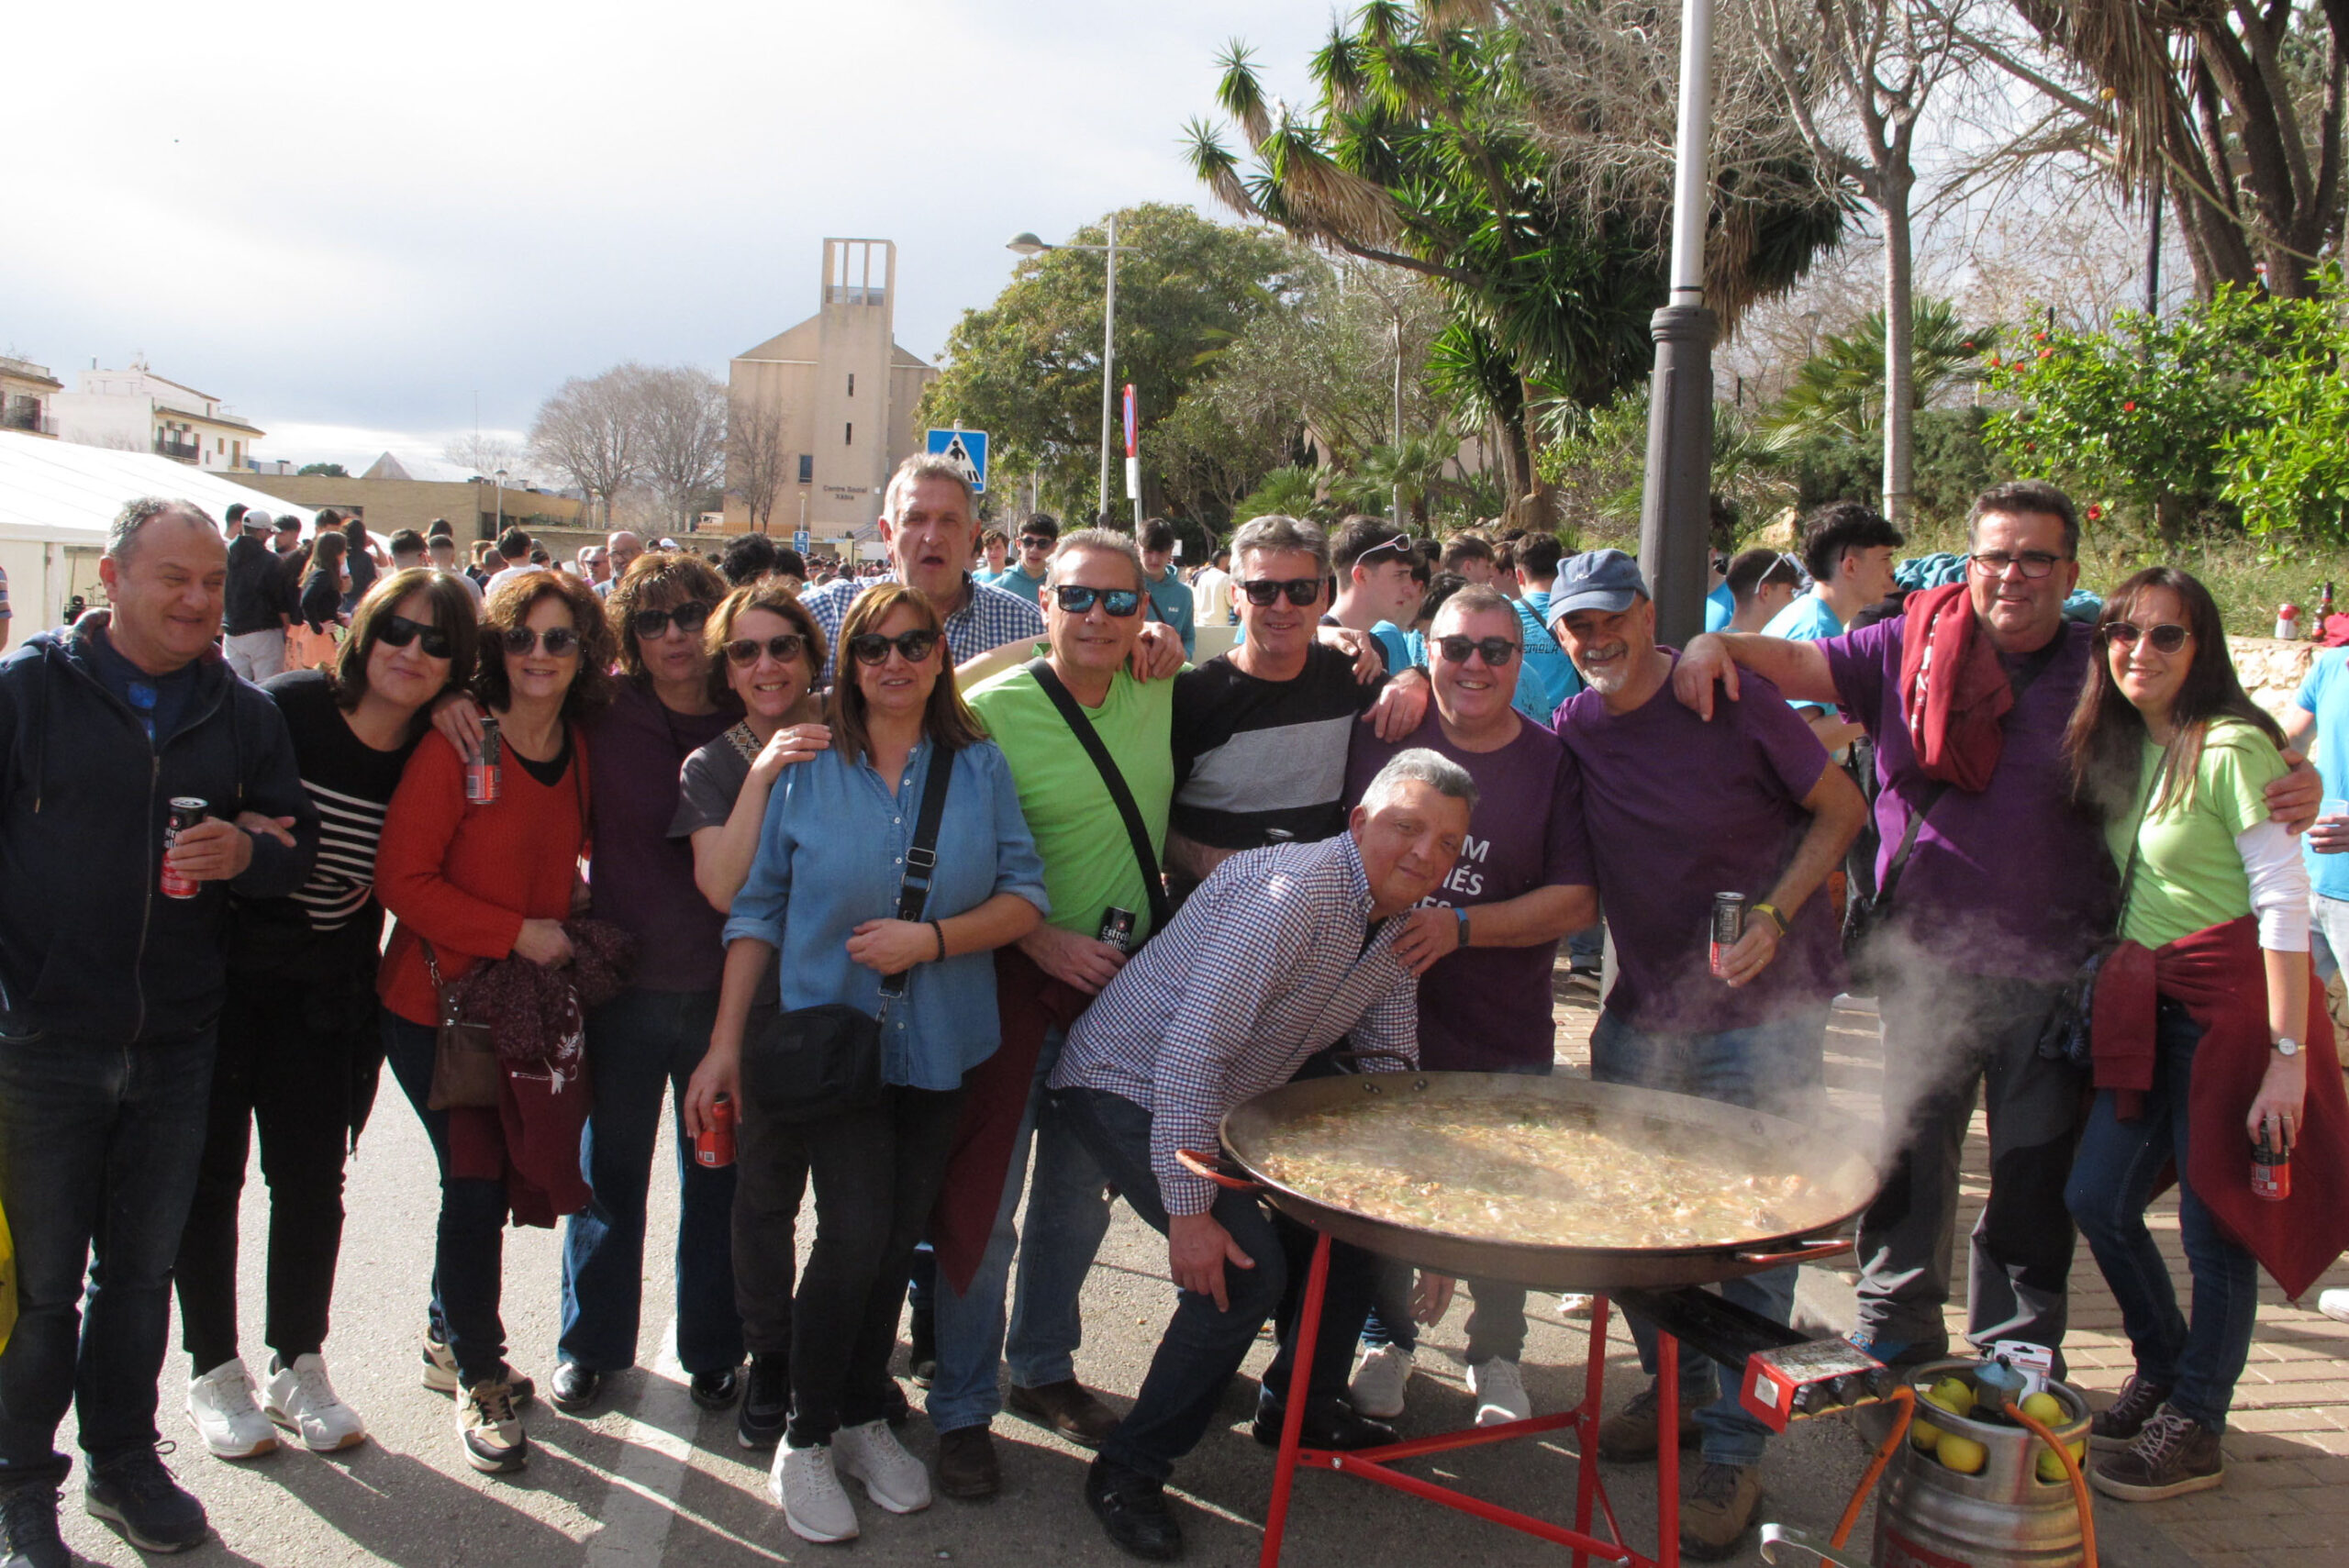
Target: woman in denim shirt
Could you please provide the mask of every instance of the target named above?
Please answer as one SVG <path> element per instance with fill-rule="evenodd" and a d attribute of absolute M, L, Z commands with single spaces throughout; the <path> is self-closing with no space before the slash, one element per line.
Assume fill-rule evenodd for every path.
<path fill-rule="evenodd" d="M 688 1088 L 687 1117 L 697 1132 L 720 1092 L 741 1106 L 737 1192 L 754 1201 L 764 1175 L 804 1159 L 816 1188 L 817 1236 L 792 1308 L 792 1415 L 769 1482 L 791 1529 L 811 1541 L 850 1540 L 859 1525 L 838 1475 L 860 1478 L 874 1500 L 894 1513 L 926 1507 L 932 1496 L 927 1469 L 899 1445 L 886 1424 L 894 1390 L 887 1368 L 910 1259 L 937 1195 L 958 1118 L 963 1073 L 998 1048 L 991 951 L 1027 934 L 1048 909 L 1041 868 L 1005 762 L 955 692 L 936 612 L 917 592 L 882 584 L 858 598 L 841 630 L 841 677 L 829 701 L 832 747 L 791 769 L 772 795 L 757 855 L 726 926 L 727 964 L 710 1049 Z M 764 1123 L 739 1094 L 743 1027 L 770 949 L 780 949 L 781 1006 L 786 1010 L 842 1002 L 877 1013 L 883 977 L 910 970 L 906 994 L 888 1009 L 884 1041 L 885 1092 L 877 1106 L 808 1122 Z M 952 768 L 923 920 L 893 917 L 922 795 L 932 764 Z"/>

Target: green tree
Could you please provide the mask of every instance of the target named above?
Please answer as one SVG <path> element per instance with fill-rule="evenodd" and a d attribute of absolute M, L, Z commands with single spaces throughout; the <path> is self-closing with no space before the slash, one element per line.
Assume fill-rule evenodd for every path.
<path fill-rule="evenodd" d="M 1780 447 L 1820 439 L 1871 440 L 1880 436 L 1884 416 L 1886 354 L 1884 312 L 1879 308 L 1844 333 L 1829 337 L 1796 373 L 1788 388 L 1764 422 L 1765 437 Z M 1910 386 L 1913 410 L 1930 406 L 1945 392 L 1969 376 L 1991 334 L 1967 329 L 1948 300 L 1929 297 L 1918 300 L 1912 317 Z"/>
<path fill-rule="evenodd" d="M 1327 475 L 1309 464 L 1284 466 L 1266 474 L 1259 485 L 1235 506 L 1231 519 L 1236 526 L 1261 516 L 1275 515 L 1325 521 L 1330 509 L 1321 492 Z"/>
<path fill-rule="evenodd" d="M 301 466 L 296 472 L 298 476 L 317 476 L 338 478 L 351 477 L 343 464 L 332 462 L 314 462 Z"/>
<path fill-rule="evenodd" d="M 933 428 L 955 422 L 993 434 L 992 467 L 1006 478 L 1034 474 L 1041 505 L 1066 517 L 1090 517 L 1095 508 L 1099 447 L 1105 256 L 1099 252 L 1061 248 L 1024 261 L 992 305 L 965 312 L 948 338 L 942 372 L 925 392 L 917 417 Z M 1213 223 L 1186 207 L 1152 204 L 1118 212 L 1117 381 L 1135 385 L 1145 439 L 1207 370 L 1202 356 L 1239 337 L 1297 289 L 1299 258 L 1278 238 Z M 1106 228 L 1096 224 L 1071 236 L 1070 245 L 1104 244 Z"/>

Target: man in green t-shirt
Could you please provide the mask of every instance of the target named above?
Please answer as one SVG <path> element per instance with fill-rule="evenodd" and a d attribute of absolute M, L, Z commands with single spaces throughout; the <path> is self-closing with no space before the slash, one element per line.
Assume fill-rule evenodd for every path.
<path fill-rule="evenodd" d="M 1000 1406 L 996 1368 L 1006 1351 L 1005 1295 L 1016 1246 L 1020 1276 L 1008 1342 L 1012 1408 L 1085 1445 L 1098 1445 L 1118 1418 L 1074 1376 L 1073 1353 L 1079 1340 L 1078 1295 L 1108 1220 L 1100 1168 L 1053 1115 L 1039 1115 L 1042 1086 L 1059 1060 L 1066 1025 L 1122 968 L 1126 951 L 1097 937 L 1111 908 L 1132 917 L 1129 950 L 1150 935 L 1152 900 L 1122 817 L 1100 772 L 1036 674 L 1024 666 L 984 681 L 965 697 L 1007 758 L 1043 864 L 1053 916 L 997 961 L 997 990 L 1005 1034 L 997 1058 L 974 1073 L 1032 1072 L 999 1097 L 974 1089 L 957 1142 L 962 1149 L 1002 1148 L 1002 1125 L 1017 1119 L 1007 1166 L 967 1173 L 972 1186 L 1002 1182 L 991 1237 L 966 1290 L 956 1292 L 942 1256 L 936 1298 L 936 1368 L 926 1407 L 940 1436 L 938 1487 L 951 1497 L 983 1497 L 997 1490 L 1000 1473 L 987 1426 Z M 1154 861 L 1163 845 L 1174 780 L 1171 740 L 1174 682 L 1137 682 L 1127 664 L 1144 623 L 1145 570 L 1131 539 L 1105 530 L 1083 530 L 1059 539 L 1040 591 L 1052 673 L 1075 699 L 1121 774 L 1146 827 Z M 1024 1237 L 1013 1228 L 1031 1141 L 1037 1160 Z"/>

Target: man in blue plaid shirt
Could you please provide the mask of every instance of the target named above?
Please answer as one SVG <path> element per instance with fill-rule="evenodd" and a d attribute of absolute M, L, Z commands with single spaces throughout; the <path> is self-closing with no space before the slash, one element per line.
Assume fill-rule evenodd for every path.
<path fill-rule="evenodd" d="M 1394 951 L 1406 912 L 1450 875 L 1467 830 L 1476 789 L 1466 771 L 1430 750 L 1402 751 L 1374 778 L 1342 833 L 1325 840 L 1245 851 L 1224 862 L 1073 1027 L 1051 1083 L 1052 1103 L 1140 1216 L 1166 1236 L 1179 1301 L 1134 1407 L 1103 1446 L 1087 1476 L 1085 1496 L 1114 1542 L 1139 1556 L 1165 1560 L 1180 1552 L 1181 1530 L 1162 1493 L 1174 1462 L 1196 1446 L 1262 1325 L 1284 1298 L 1294 1257 L 1311 1234 L 1268 1214 L 1252 1195 L 1220 1189 L 1180 1165 L 1178 1150 L 1213 1151 L 1219 1118 L 1231 1106 L 1289 1081 L 1307 1059 L 1349 1035 L 1354 1047 L 1417 1058 L 1417 978 Z M 1308 1402 L 1308 1443 L 1326 1449 L 1391 1440 L 1391 1430 L 1355 1417 L 1337 1398 Z M 1265 1376 L 1256 1435 L 1276 1441 L 1292 1340 L 1284 1334 L 1284 1350 Z M 1332 1335 L 1335 1384 L 1341 1388 L 1352 1347 Z"/>

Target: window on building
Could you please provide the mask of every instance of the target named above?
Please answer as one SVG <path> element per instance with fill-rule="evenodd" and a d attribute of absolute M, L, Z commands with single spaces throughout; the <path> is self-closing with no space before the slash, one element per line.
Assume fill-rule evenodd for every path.
<path fill-rule="evenodd" d="M 844 425 L 844 445 L 852 445 L 853 436 L 853 425 L 852 421 Z"/>
<path fill-rule="evenodd" d="M 813 454 L 803 453 L 798 456 L 798 483 L 805 484 L 813 483 Z"/>

